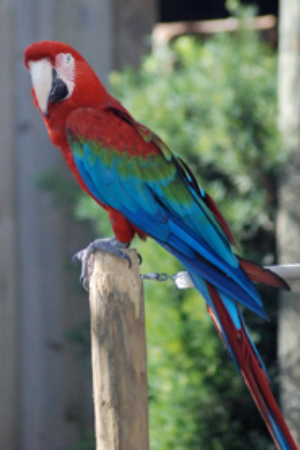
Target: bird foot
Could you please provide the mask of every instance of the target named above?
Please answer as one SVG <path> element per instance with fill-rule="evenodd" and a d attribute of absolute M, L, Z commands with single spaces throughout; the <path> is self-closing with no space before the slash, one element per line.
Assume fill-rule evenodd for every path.
<path fill-rule="evenodd" d="M 97 239 L 92 242 L 84 249 L 80 251 L 73 256 L 72 261 L 74 264 L 81 260 L 81 268 L 80 281 L 82 285 L 85 290 L 89 291 L 89 279 L 92 273 L 93 267 L 93 255 L 97 250 L 101 250 L 109 253 L 121 259 L 127 259 L 130 268 L 132 264 L 130 257 L 122 250 L 129 247 L 130 243 L 123 243 L 119 241 L 114 237 L 113 238 L 101 239 Z"/>

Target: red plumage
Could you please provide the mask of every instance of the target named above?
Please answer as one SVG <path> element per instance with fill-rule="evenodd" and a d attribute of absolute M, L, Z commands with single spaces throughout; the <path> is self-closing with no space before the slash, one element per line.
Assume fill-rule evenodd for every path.
<path fill-rule="evenodd" d="M 255 263 L 245 259 L 238 257 L 240 265 L 246 273 L 249 278 L 255 282 L 260 283 L 271 286 L 280 289 L 290 290 L 289 285 L 280 277 L 275 273 Z"/>
<path fill-rule="evenodd" d="M 41 41 L 30 46 L 25 50 L 24 57 L 24 64 L 28 70 L 30 61 L 37 61 L 43 58 L 49 58 L 53 66 L 54 64 L 56 55 L 60 53 L 71 53 L 76 61 L 76 82 L 73 95 L 62 102 L 53 103 L 49 103 L 47 117 L 41 112 L 52 143 L 61 149 L 64 158 L 68 166 L 81 188 L 86 192 L 103 208 L 108 211 L 113 230 L 117 239 L 121 242 L 127 243 L 131 241 L 136 233 L 143 239 L 147 236 L 139 230 L 124 217 L 121 213 L 114 209 L 101 203 L 90 191 L 79 173 L 75 163 L 74 158 L 67 141 L 66 132 L 66 124 L 69 116 L 76 108 L 85 107 L 98 108 L 100 104 L 108 103 L 113 107 L 121 111 L 126 111 L 120 103 L 115 98 L 110 95 L 102 84 L 93 70 L 86 62 L 82 56 L 68 45 L 63 43 L 48 41 Z M 40 110 L 33 88 L 32 93 L 35 106 Z M 115 131 L 116 130 L 112 130 L 112 135 Z"/>
<path fill-rule="evenodd" d="M 223 329 L 231 349 L 241 372 L 243 378 L 270 432 L 278 449 L 283 449 L 279 444 L 277 436 L 274 434 L 270 416 L 271 413 L 281 428 L 292 450 L 298 450 L 270 389 L 270 383 L 264 370 L 249 339 L 241 317 L 242 328 L 237 330 L 232 320 L 221 299 L 217 290 L 214 286 L 207 282 L 206 285 L 212 300 L 216 314 L 213 312 L 212 308 L 207 308 L 226 347 L 227 343 L 223 335 L 222 329 Z"/>

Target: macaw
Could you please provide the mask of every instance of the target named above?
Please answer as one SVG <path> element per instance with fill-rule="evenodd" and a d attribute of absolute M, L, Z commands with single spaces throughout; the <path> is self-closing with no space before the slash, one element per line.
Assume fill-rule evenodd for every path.
<path fill-rule="evenodd" d="M 250 391 L 278 449 L 285 450 L 297 450 L 296 445 L 271 392 L 269 379 L 259 354 L 248 332 L 239 307 L 240 303 L 267 320 L 267 315 L 253 281 L 287 289 L 287 284 L 275 274 L 238 256 L 233 249 L 235 242 L 227 224 L 211 197 L 198 184 L 193 174 L 184 161 L 173 153 L 156 134 L 135 120 L 119 101 L 109 94 L 93 70 L 79 53 L 66 44 L 52 41 L 44 41 L 31 44 L 25 51 L 24 62 L 31 75 L 33 100 L 44 120 L 51 141 L 60 149 L 67 164 L 81 187 L 108 213 L 114 234 L 113 238 L 96 240 L 77 256 L 82 262 L 82 282 L 87 283 L 89 258 L 95 250 L 102 249 L 123 258 L 129 258 L 123 250 L 129 246 L 136 233 L 142 240 L 150 236 L 180 261 L 189 273 L 196 288 L 204 299 L 215 326 Z"/>

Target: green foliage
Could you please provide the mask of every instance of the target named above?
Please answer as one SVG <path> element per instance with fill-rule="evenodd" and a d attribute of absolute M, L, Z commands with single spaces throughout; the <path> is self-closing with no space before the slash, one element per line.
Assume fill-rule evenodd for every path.
<path fill-rule="evenodd" d="M 182 37 L 169 47 L 157 49 L 145 59 L 138 74 L 129 69 L 111 76 L 113 92 L 137 119 L 157 133 L 166 143 L 186 160 L 202 185 L 214 198 L 227 219 L 246 257 L 263 263 L 275 261 L 274 219 L 277 203 L 277 176 L 282 160 L 276 122 L 276 59 L 273 53 L 261 43 L 254 32 L 242 31 L 236 35 L 222 34 L 202 43 L 188 37 Z M 179 293 L 172 283 L 154 283 L 146 282 L 146 302 L 149 380 L 151 450 L 180 450 L 197 449 L 208 450 L 263 449 L 272 448 L 272 444 L 253 402 L 217 335 L 202 299 L 194 290 Z M 256 329 L 254 336 L 272 377 L 276 372 L 276 329 L 274 293 L 266 290 L 263 294 L 267 310 L 273 322 L 267 324 L 247 312 L 247 322 Z M 143 243 L 134 241 L 143 258 L 142 271 L 176 272 L 181 269 L 177 261 L 152 242 Z M 76 213 L 79 219 L 93 218 L 98 236 L 112 234 L 105 215 L 92 200 L 83 195 L 77 204 Z"/>

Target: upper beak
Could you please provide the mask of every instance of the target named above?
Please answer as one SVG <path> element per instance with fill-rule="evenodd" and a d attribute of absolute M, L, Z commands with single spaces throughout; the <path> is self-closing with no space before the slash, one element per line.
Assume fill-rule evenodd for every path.
<path fill-rule="evenodd" d="M 47 116 L 47 108 L 49 96 L 52 86 L 52 67 L 51 62 L 47 58 L 37 61 L 29 61 L 29 68 L 31 76 L 33 88 L 35 92 L 36 98 L 40 109 L 45 116 Z"/>

